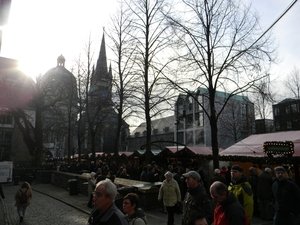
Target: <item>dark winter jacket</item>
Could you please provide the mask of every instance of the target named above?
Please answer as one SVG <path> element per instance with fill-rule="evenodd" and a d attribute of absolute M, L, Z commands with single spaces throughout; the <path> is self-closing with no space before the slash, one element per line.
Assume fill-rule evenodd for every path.
<path fill-rule="evenodd" d="M 273 181 L 271 176 L 269 172 L 264 171 L 258 176 L 257 193 L 257 197 L 261 199 L 270 200 L 272 195 L 272 187 Z"/>
<path fill-rule="evenodd" d="M 182 220 L 182 225 L 193 225 L 193 222 L 197 216 L 201 215 L 205 217 L 209 225 L 213 222 L 213 205 L 203 186 L 202 185 L 198 185 L 197 187 L 193 189 L 189 189 L 185 196 Z"/>
<path fill-rule="evenodd" d="M 128 222 L 125 215 L 116 207 L 114 203 L 102 214 L 100 214 L 100 211 L 96 209 L 93 211 L 92 212 L 90 216 L 88 221 L 88 225 L 128 225 Z"/>
<path fill-rule="evenodd" d="M 283 216 L 288 216 L 290 213 L 295 214 L 300 214 L 300 190 L 298 186 L 294 183 L 293 182 L 286 179 L 287 180 L 279 181 L 278 180 L 273 184 L 272 189 L 272 190 L 275 200 L 275 210 Z"/>
<path fill-rule="evenodd" d="M 247 217 L 247 216 L 242 206 L 237 200 L 231 191 L 229 193 L 225 201 L 218 203 L 214 211 L 214 225 L 244 225 L 249 223 Z"/>

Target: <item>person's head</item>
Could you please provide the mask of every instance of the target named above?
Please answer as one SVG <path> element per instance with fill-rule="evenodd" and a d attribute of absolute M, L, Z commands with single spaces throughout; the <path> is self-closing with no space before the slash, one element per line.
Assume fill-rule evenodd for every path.
<path fill-rule="evenodd" d="M 271 168 L 267 167 L 266 167 L 264 171 L 269 174 L 271 174 L 272 170 Z"/>
<path fill-rule="evenodd" d="M 238 181 L 236 180 L 238 180 L 242 177 L 243 173 L 243 169 L 242 167 L 238 165 L 235 165 L 231 167 L 231 176 L 232 180 Z"/>
<path fill-rule="evenodd" d="M 256 175 L 257 173 L 257 168 L 255 167 L 250 167 L 249 170 L 249 174 L 252 175 Z"/>
<path fill-rule="evenodd" d="M 173 170 L 173 166 L 172 165 L 168 165 L 168 170 L 172 172 Z"/>
<path fill-rule="evenodd" d="M 187 173 L 184 173 L 183 175 L 186 179 L 187 187 L 191 189 L 196 188 L 198 185 L 201 178 L 198 172 L 192 170 Z"/>
<path fill-rule="evenodd" d="M 132 215 L 138 208 L 140 203 L 138 195 L 134 193 L 128 193 L 123 199 L 123 212 L 129 215 Z"/>
<path fill-rule="evenodd" d="M 103 212 L 109 208 L 113 203 L 117 194 L 117 189 L 115 185 L 108 179 L 98 182 L 93 193 L 93 199 L 95 207 L 101 212 Z"/>
<path fill-rule="evenodd" d="M 197 216 L 194 221 L 194 225 L 208 225 L 207 221 L 206 221 L 205 217 L 201 216 Z"/>
<path fill-rule="evenodd" d="M 214 175 L 220 175 L 220 170 L 219 169 L 215 169 L 214 171 Z"/>
<path fill-rule="evenodd" d="M 165 177 L 168 182 L 172 180 L 173 176 L 171 172 L 169 171 L 167 171 L 164 176 L 165 176 Z"/>
<path fill-rule="evenodd" d="M 95 178 L 96 174 L 95 172 L 91 172 L 90 176 L 91 174 L 91 178 Z"/>
<path fill-rule="evenodd" d="M 31 185 L 27 182 L 23 182 L 21 186 L 21 188 L 26 188 L 30 189 L 31 187 Z"/>
<path fill-rule="evenodd" d="M 226 199 L 229 192 L 227 186 L 223 183 L 219 181 L 215 181 L 210 187 L 210 193 L 212 198 L 214 202 L 220 203 L 224 201 Z"/>
<path fill-rule="evenodd" d="M 276 178 L 280 181 L 285 180 L 287 177 L 287 175 L 284 167 L 280 166 L 276 167 L 275 166 L 274 170 Z"/>
<path fill-rule="evenodd" d="M 102 174 L 102 170 L 99 166 L 97 169 L 97 174 Z"/>

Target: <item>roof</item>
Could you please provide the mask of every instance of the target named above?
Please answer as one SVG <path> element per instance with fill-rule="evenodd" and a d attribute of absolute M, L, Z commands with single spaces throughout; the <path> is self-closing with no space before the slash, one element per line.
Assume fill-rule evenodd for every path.
<path fill-rule="evenodd" d="M 263 146 L 264 142 L 268 141 L 272 142 L 273 141 L 292 141 L 294 144 L 294 152 L 293 156 L 300 156 L 300 130 L 296 131 L 289 131 L 272 133 L 252 135 L 233 145 L 225 149 L 224 151 L 220 152 L 220 156 L 232 156 L 234 155 L 239 156 L 262 157 L 266 156 L 263 151 Z"/>
<path fill-rule="evenodd" d="M 157 129 L 157 134 L 172 133 L 174 132 L 174 126 L 175 121 L 174 120 L 174 116 L 172 115 L 173 116 L 163 117 L 165 118 L 156 119 L 151 121 L 152 130 Z M 138 132 L 142 135 L 143 135 L 143 132 L 146 131 L 146 122 L 143 122 L 131 133 L 134 134 Z M 167 126 L 169 128 L 168 132 L 164 132 L 166 131 L 164 130 Z"/>

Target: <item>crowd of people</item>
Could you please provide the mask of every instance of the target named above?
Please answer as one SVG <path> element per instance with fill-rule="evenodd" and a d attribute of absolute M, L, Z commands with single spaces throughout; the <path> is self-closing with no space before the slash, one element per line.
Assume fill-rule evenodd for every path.
<path fill-rule="evenodd" d="M 144 166 L 140 172 L 140 180 L 153 182 L 162 181 L 157 198 L 167 210 L 167 225 L 173 225 L 175 213 L 182 213 L 182 225 L 250 225 L 253 215 L 272 221 L 274 225 L 291 225 L 300 224 L 300 189 L 291 179 L 286 168 L 279 166 L 272 169 L 267 167 L 262 170 L 254 166 L 249 168 L 249 177 L 245 175 L 243 166 L 236 165 L 214 169 L 213 176 L 209 179 L 202 167 L 190 168 L 187 173 L 180 162 L 173 165 L 169 165 L 162 169 L 154 163 Z M 137 193 L 129 193 L 122 197 L 121 207 L 115 204 L 118 193 L 117 185 L 113 182 L 116 177 L 129 178 L 133 175 L 128 172 L 128 167 L 122 165 L 119 169 L 114 161 L 110 166 L 104 164 L 91 162 L 89 169 L 91 177 L 88 182 L 88 192 L 89 196 L 87 206 L 93 209 L 88 220 L 89 225 L 113 224 L 118 225 L 147 225 L 147 216 L 140 206 L 140 201 Z M 24 182 L 15 195 L 17 211 L 21 223 L 25 215 L 26 207 L 30 205 L 30 201 L 32 197 L 32 191 L 29 183 Z M 27 197 L 25 202 L 21 200 L 24 193 Z M 0 193 L 3 199 L 4 195 L 0 185 Z"/>
<path fill-rule="evenodd" d="M 300 224 L 300 190 L 294 182 L 290 181 L 288 173 L 284 167 L 276 167 L 273 172 L 272 169 L 267 167 L 262 170 L 254 166 L 249 168 L 248 178 L 244 173 L 244 168 L 239 165 L 224 167 L 215 169 L 210 180 L 201 166 L 197 167 L 189 168 L 187 173 L 180 162 L 164 167 L 160 167 L 153 162 L 152 164 L 144 165 L 140 171 L 139 180 L 153 182 L 162 181 L 159 191 L 158 200 L 162 202 L 167 211 L 167 225 L 174 225 L 174 214 L 178 212 L 178 206 L 182 214 L 182 225 L 195 225 L 210 224 L 219 225 L 232 224 L 236 225 L 243 224 L 250 225 L 253 215 L 258 216 L 268 221 L 274 220 L 274 225 L 287 224 L 285 221 L 290 221 L 288 224 Z M 123 199 L 123 206 L 120 211 L 127 216 L 130 225 L 133 221 L 140 221 L 136 224 L 146 224 L 146 218 L 145 214 L 139 207 L 138 195 L 131 193 Z M 118 170 L 116 166 L 107 168 L 98 166 L 92 163 L 91 168 L 95 173 L 95 180 L 94 185 L 98 184 L 107 178 L 113 183 L 115 177 L 126 178 L 132 178 L 132 174 L 127 172 L 127 167 L 123 164 Z M 143 217 L 143 219 L 136 220 L 135 217 Z M 91 195 L 95 201 L 95 195 Z"/>

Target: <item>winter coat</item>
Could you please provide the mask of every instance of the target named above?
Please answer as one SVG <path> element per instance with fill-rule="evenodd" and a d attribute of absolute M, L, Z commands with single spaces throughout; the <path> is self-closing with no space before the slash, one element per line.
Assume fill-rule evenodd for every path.
<path fill-rule="evenodd" d="M 197 187 L 193 189 L 189 189 L 185 196 L 184 201 L 183 208 L 182 225 L 193 225 L 193 222 L 197 216 L 201 215 L 205 217 L 209 225 L 213 222 L 213 211 L 214 213 L 213 205 L 203 186 L 202 185 L 198 185 Z"/>
<path fill-rule="evenodd" d="M 19 188 L 16 193 L 15 196 L 15 201 L 16 199 L 15 206 L 20 207 L 20 206 L 22 207 L 30 205 L 30 202 L 32 198 L 32 189 L 30 188 Z M 26 191 L 27 198 L 27 202 L 23 204 L 22 205 L 19 201 L 20 196 Z"/>
<path fill-rule="evenodd" d="M 258 176 L 257 193 L 258 198 L 268 200 L 270 200 L 272 195 L 272 186 L 273 182 L 272 177 L 269 172 L 264 171 Z"/>
<path fill-rule="evenodd" d="M 91 214 L 88 221 L 88 225 L 128 225 L 128 222 L 124 214 L 116 207 L 114 203 L 102 214 L 99 213 L 101 212 L 97 209 L 93 210 Z"/>
<path fill-rule="evenodd" d="M 276 181 L 272 186 L 272 190 L 275 200 L 275 206 L 276 212 L 278 212 L 283 216 L 287 216 L 291 213 L 295 214 L 296 215 L 300 215 L 300 190 L 298 186 L 293 182 L 286 179 L 287 180 L 280 181 Z"/>
<path fill-rule="evenodd" d="M 243 207 L 248 217 L 249 222 L 251 222 L 252 217 L 254 209 L 253 193 L 250 186 L 249 182 L 247 182 L 246 178 L 243 174 L 242 177 L 237 181 L 234 184 L 232 181 L 228 187 L 228 190 L 233 192 L 233 193 Z"/>
<path fill-rule="evenodd" d="M 138 208 L 133 214 L 129 216 L 127 214 L 127 220 L 128 218 L 129 225 L 146 225 L 147 223 L 147 219 L 145 214 L 142 209 Z"/>
<path fill-rule="evenodd" d="M 88 182 L 88 196 L 90 196 L 93 192 L 95 188 L 96 184 L 96 179 L 94 178 L 90 178 Z"/>
<path fill-rule="evenodd" d="M 177 202 L 181 201 L 181 195 L 178 183 L 173 179 L 170 180 L 170 182 L 166 182 L 168 181 L 165 179 L 162 184 L 159 190 L 158 200 L 159 198 L 159 200 L 163 199 L 163 202 L 165 206 L 169 207 L 173 207 Z"/>
<path fill-rule="evenodd" d="M 224 202 L 218 203 L 214 211 L 214 225 L 244 225 L 249 223 L 247 219 L 247 217 L 242 205 L 239 203 L 235 197 L 232 192 L 230 192 Z"/>

